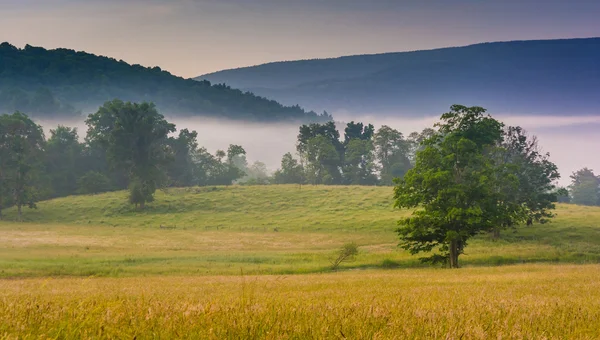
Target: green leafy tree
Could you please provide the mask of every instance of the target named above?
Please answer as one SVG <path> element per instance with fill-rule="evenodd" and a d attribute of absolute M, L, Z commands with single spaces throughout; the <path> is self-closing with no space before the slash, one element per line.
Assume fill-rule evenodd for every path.
<path fill-rule="evenodd" d="M 168 134 L 175 131 L 175 125 L 167 122 L 163 115 L 159 114 L 154 105 L 150 103 L 125 103 L 118 100 L 106 103 L 97 113 L 90 116 L 87 121 L 89 128 L 88 135 L 106 146 L 106 153 L 110 164 L 117 168 L 124 170 L 129 176 L 130 202 L 143 208 L 147 202 L 152 202 L 155 190 L 166 181 L 166 167 L 173 160 L 168 145 Z"/>
<path fill-rule="evenodd" d="M 567 188 L 563 187 L 559 187 L 556 191 L 557 201 L 560 203 L 571 203 L 571 199 L 570 196 L 569 191 Z"/>
<path fill-rule="evenodd" d="M 288 152 L 282 157 L 281 164 L 281 168 L 275 172 L 274 177 L 274 182 L 278 184 L 301 184 L 305 183 L 305 178 L 304 167 L 294 158 L 292 154 Z"/>
<path fill-rule="evenodd" d="M 230 184 L 237 180 L 238 180 L 245 176 L 247 171 L 248 165 L 246 158 L 246 151 L 242 146 L 233 144 L 228 147 L 227 154 L 227 180 L 228 184 Z"/>
<path fill-rule="evenodd" d="M 540 152 L 536 136 L 529 137 L 524 129 L 520 127 L 507 127 L 504 132 L 503 143 L 495 150 L 499 151 L 495 160 L 499 164 L 504 165 L 504 170 L 509 171 L 515 176 L 519 186 L 515 188 L 510 185 L 503 187 L 507 182 L 498 181 L 497 190 L 505 194 L 501 201 L 506 205 L 514 205 L 514 209 L 521 208 L 526 217 L 527 225 L 534 222 L 545 223 L 554 216 L 553 212 L 557 198 L 557 192 L 555 183 L 560 177 L 557 166 L 549 160 L 549 154 Z M 499 236 L 499 230 L 514 227 L 523 221 L 506 219 L 498 222 L 495 231 L 495 236 Z"/>
<path fill-rule="evenodd" d="M 587 168 L 583 168 L 575 172 L 570 176 L 572 181 L 570 186 L 572 199 L 572 203 L 580 205 L 584 205 L 591 206 L 600 205 L 600 177 L 594 174 L 593 170 Z"/>
<path fill-rule="evenodd" d="M 82 176 L 84 167 L 83 156 L 83 146 L 79 141 L 79 137 L 76 128 L 71 128 L 63 126 L 59 126 L 55 129 L 50 130 L 51 135 L 47 142 L 46 147 L 45 167 L 47 175 L 50 184 L 53 197 L 60 197 L 70 195 L 76 193 L 78 185 L 77 180 Z"/>
<path fill-rule="evenodd" d="M 302 125 L 299 130 L 297 146 L 297 151 L 302 158 L 305 165 L 306 174 L 308 182 L 312 184 L 342 184 L 342 175 L 341 171 L 343 166 L 344 145 L 340 140 L 340 134 L 334 122 L 328 122 L 323 124 L 316 124 Z"/>
<path fill-rule="evenodd" d="M 425 147 L 423 143 L 430 138 L 435 134 L 435 130 L 431 128 L 426 128 L 419 132 L 412 132 L 408 137 L 407 141 L 408 141 L 409 148 L 408 157 L 413 165 L 416 161 L 416 156 L 417 152 L 421 150 Z"/>
<path fill-rule="evenodd" d="M 341 157 L 342 170 L 345 184 L 368 185 L 376 184 L 378 178 L 375 176 L 376 166 L 374 162 L 373 143 L 374 127 L 370 124 L 365 126 L 364 123 L 351 121 L 346 127 L 344 131 L 343 153 Z"/>
<path fill-rule="evenodd" d="M 42 128 L 22 113 L 16 111 L 13 115 L 0 115 L 0 154 L 2 158 L 0 171 L 3 180 L 2 193 L 11 195 L 11 201 L 17 208 L 19 221 L 22 221 L 22 207 L 27 206 L 31 208 L 35 208 L 35 203 L 38 199 L 38 184 L 39 174 L 43 166 L 42 162 L 45 140 Z"/>
<path fill-rule="evenodd" d="M 374 144 L 376 161 L 380 164 L 380 179 L 382 184 L 387 185 L 393 185 L 393 178 L 403 177 L 412 166 L 409 158 L 409 154 L 411 146 L 410 142 L 403 137 L 402 133 L 388 126 L 384 125 L 377 132 L 374 136 Z"/>
<path fill-rule="evenodd" d="M 314 184 L 337 184 L 341 183 L 340 163 L 340 158 L 335 146 L 328 138 L 322 135 L 319 135 L 308 140 L 308 141 L 305 151 L 305 155 L 307 162 L 306 172 L 309 183 Z"/>
<path fill-rule="evenodd" d="M 177 186 L 181 187 L 188 186 L 192 186 L 198 183 L 197 167 L 193 159 L 198 150 L 197 135 L 196 131 L 190 131 L 187 129 L 180 130 L 177 138 L 171 137 L 168 143 L 175 160 L 168 165 L 168 175 L 172 186 Z"/>
<path fill-rule="evenodd" d="M 355 138 L 349 141 L 345 148 L 345 162 L 343 170 L 346 183 L 356 185 L 375 185 L 378 179 L 375 174 L 376 170 L 376 166 L 374 161 L 373 144 L 372 140 L 366 140 Z"/>
<path fill-rule="evenodd" d="M 201 146 L 192 156 L 192 160 L 194 164 L 195 170 L 195 174 L 196 180 L 198 185 L 203 186 L 212 185 L 216 184 L 215 178 L 219 172 L 221 163 L 217 159 L 217 158 L 207 151 L 207 149 Z"/>
<path fill-rule="evenodd" d="M 344 145 L 348 145 L 351 141 L 355 139 L 364 140 L 372 140 L 375 130 L 373 125 L 369 124 L 365 126 L 364 124 L 360 122 L 356 123 L 352 121 L 348 123 L 344 131 Z"/>
<path fill-rule="evenodd" d="M 400 246 L 414 254 L 433 251 L 437 247 L 438 253 L 421 260 L 435 263 L 442 262 L 453 268 L 459 267 L 458 257 L 463 252 L 470 238 L 480 233 L 491 231 L 499 218 L 521 214 L 520 210 L 514 211 L 507 207 L 497 205 L 500 196 L 496 193 L 497 180 L 511 180 L 514 188 L 518 184 L 514 176 L 504 176 L 502 169 L 498 169 L 492 158 L 487 156 L 489 149 L 497 147 L 502 141 L 503 132 L 501 123 L 490 117 L 484 115 L 485 109 L 478 107 L 467 107 L 453 104 L 450 111 L 442 115 L 435 134 L 423 142 L 423 147 L 416 155 L 415 167 L 407 172 L 403 179 L 396 179 L 395 198 L 397 207 L 415 209 L 412 216 L 401 220 L 397 231 L 401 241 Z"/>
<path fill-rule="evenodd" d="M 83 194 L 96 194 L 110 191 L 112 189 L 110 179 L 105 175 L 101 173 L 93 171 L 88 172 L 78 179 L 78 193 Z"/>

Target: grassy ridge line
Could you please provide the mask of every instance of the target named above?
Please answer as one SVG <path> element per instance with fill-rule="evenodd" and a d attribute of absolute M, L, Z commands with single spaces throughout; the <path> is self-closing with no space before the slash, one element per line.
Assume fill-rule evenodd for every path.
<path fill-rule="evenodd" d="M 299 276 L 173 277 L 102 279 L 71 278 L 49 279 L 0 280 L 0 338 L 96 338 L 178 338 L 227 339 L 254 338 L 278 339 L 283 338 L 444 338 L 449 339 L 532 338 L 591 339 L 600 337 L 600 269 L 599 265 L 520 265 L 503 267 L 469 268 L 458 271 L 423 269 L 337 273 Z"/>
<path fill-rule="evenodd" d="M 182 228 L 202 228 L 208 230 L 224 229 L 239 230 L 264 230 L 278 228 L 278 231 L 319 231 L 346 230 L 393 231 L 399 217 L 408 213 L 393 209 L 392 189 L 388 187 L 324 186 L 277 185 L 279 186 L 238 186 L 170 189 L 156 194 L 156 201 L 144 211 L 138 211 L 128 204 L 125 191 L 92 196 L 75 196 L 42 202 L 38 203 L 38 209 L 25 211 L 23 219 L 27 222 L 80 225 L 105 225 L 119 227 L 147 227 L 156 228 L 161 225 Z M 6 220 L 14 220 L 16 216 L 15 208 L 5 211 Z"/>

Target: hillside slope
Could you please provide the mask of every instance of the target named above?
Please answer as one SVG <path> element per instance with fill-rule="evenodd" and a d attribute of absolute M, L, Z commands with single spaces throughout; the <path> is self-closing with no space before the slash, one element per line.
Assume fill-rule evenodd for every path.
<path fill-rule="evenodd" d="M 0 277 L 63 275 L 82 275 L 121 276 L 155 274 L 230 274 L 237 275 L 242 269 L 245 274 L 301 273 L 328 271 L 331 258 L 342 244 L 355 241 L 361 248 L 355 262 L 345 263 L 344 268 L 401 267 L 420 266 L 418 258 L 397 247 L 398 241 L 396 233 L 397 220 L 409 213 L 393 208 L 391 187 L 341 187 L 284 185 L 280 186 L 243 186 L 172 189 L 160 193 L 146 211 L 139 212 L 127 204 L 125 192 L 62 198 L 38 203 L 38 209 L 24 211 L 25 223 L 13 223 L 17 213 L 12 209 L 5 211 L 6 221 L 0 221 Z M 517 232 L 504 232 L 500 240 L 492 241 L 486 234 L 471 241 L 461 259 L 463 265 L 491 265 L 536 262 L 598 263 L 600 259 L 600 208 L 559 205 L 556 219 L 549 224 L 518 228 Z"/>
<path fill-rule="evenodd" d="M 406 115 L 429 115 L 443 112 L 450 105 L 456 103 L 485 106 L 495 112 L 569 115 L 600 114 L 600 38 L 576 39 L 487 43 L 468 46 L 421 51 L 351 56 L 329 59 L 280 62 L 218 72 L 198 77 L 217 83 L 223 83 L 286 103 L 298 103 L 304 107 L 324 109 L 331 111 L 343 110 L 355 113 L 390 113 Z"/>
<path fill-rule="evenodd" d="M 65 49 L 48 50 L 27 45 L 23 50 L 6 43 L 1 43 L 0 48 L 0 113 L 19 110 L 37 116 L 73 115 L 81 111 L 85 113 L 93 112 L 106 101 L 117 98 L 127 101 L 154 101 L 161 112 L 170 115 L 197 115 L 244 120 L 275 121 L 293 120 L 298 121 L 320 121 L 330 118 L 320 116 L 313 112 L 307 112 L 297 106 L 284 106 L 274 101 L 263 98 L 222 85 L 211 85 L 209 81 L 199 82 L 174 76 L 158 67 L 148 68 L 101 56 Z"/>

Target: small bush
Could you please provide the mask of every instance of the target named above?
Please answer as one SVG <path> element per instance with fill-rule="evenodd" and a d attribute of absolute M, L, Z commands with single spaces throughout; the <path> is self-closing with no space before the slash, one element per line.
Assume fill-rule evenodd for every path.
<path fill-rule="evenodd" d="M 331 269 L 333 270 L 337 270 L 340 264 L 344 262 L 352 260 L 358 253 L 358 247 L 353 241 L 352 243 L 348 243 L 342 246 L 342 248 L 338 251 L 337 256 L 334 260 L 331 261 L 332 266 Z"/>

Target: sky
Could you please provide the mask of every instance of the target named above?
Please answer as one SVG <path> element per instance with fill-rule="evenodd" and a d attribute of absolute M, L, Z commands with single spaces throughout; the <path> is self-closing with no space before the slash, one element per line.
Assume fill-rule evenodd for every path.
<path fill-rule="evenodd" d="M 594 0 L 342 0 L 64 0 L 0 0 L 0 40 L 22 47 L 26 44 L 48 48 L 64 47 L 112 57 L 145 66 L 158 66 L 179 76 L 193 77 L 219 70 L 254 65 L 274 61 L 332 57 L 345 55 L 402 51 L 464 45 L 479 42 L 600 36 L 600 1 Z"/>

